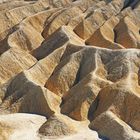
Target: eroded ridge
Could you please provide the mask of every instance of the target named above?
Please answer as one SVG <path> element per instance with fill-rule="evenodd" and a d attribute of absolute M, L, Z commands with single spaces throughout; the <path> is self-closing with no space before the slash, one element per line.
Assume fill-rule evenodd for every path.
<path fill-rule="evenodd" d="M 74 140 L 78 139 L 83 140 L 87 139 L 90 140 L 140 140 L 140 48 L 140 4 L 139 0 L 50 0 L 38 0 L 34 1 L 26 0 L 0 0 L 0 140 L 36 140 L 46 140 L 55 139 Z"/>

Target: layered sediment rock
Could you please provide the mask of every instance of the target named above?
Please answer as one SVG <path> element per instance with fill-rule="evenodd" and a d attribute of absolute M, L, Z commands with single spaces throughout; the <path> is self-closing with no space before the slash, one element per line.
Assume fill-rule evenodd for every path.
<path fill-rule="evenodd" d="M 86 139 L 91 140 L 107 139 L 112 140 L 140 140 L 140 56 L 140 2 L 137 0 L 62 0 L 38 0 L 34 1 L 20 0 L 4 0 L 0 2 L 0 140 L 41 140 L 58 139 L 71 140 L 78 139 L 82 140 Z"/>

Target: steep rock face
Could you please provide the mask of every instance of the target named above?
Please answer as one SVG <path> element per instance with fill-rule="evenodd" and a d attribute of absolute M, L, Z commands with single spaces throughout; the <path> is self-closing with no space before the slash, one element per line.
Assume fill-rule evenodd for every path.
<path fill-rule="evenodd" d="M 62 0 L 38 0 L 34 1 L 26 0 L 1 0 L 0 5 L 0 95 L 0 139 L 5 140 L 41 140 L 52 139 L 71 140 L 75 139 L 86 140 L 84 139 L 93 140 L 105 139 L 116 140 L 140 140 L 140 56 L 140 2 L 137 0 Z"/>

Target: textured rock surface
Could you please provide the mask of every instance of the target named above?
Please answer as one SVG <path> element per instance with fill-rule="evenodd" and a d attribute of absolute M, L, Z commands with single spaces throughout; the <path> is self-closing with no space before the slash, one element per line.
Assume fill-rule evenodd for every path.
<path fill-rule="evenodd" d="M 102 139 L 113 140 L 140 140 L 140 47 L 140 4 L 139 0 L 37 0 L 33 1 L 29 0 L 0 0 L 0 140 L 48 140 L 53 139 L 60 140 L 98 140 Z"/>

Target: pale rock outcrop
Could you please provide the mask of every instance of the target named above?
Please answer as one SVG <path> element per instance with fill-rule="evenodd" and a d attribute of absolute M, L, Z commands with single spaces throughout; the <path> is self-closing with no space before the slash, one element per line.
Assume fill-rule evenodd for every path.
<path fill-rule="evenodd" d="M 78 44 L 84 44 L 83 40 L 79 38 L 76 34 L 74 34 L 70 27 L 63 26 L 60 28 L 54 33 L 45 40 L 41 45 L 41 46 L 32 51 L 31 53 L 34 57 L 38 59 L 42 59 L 43 58 L 51 53 L 56 49 L 63 46 L 64 45 L 69 44 L 67 43 Z"/>
<path fill-rule="evenodd" d="M 40 136 L 42 139 L 46 139 L 67 140 L 79 139 L 84 140 L 84 139 L 93 140 L 100 140 L 97 133 L 94 131 L 90 130 L 87 126 L 89 122 L 87 121 L 80 122 L 72 120 L 72 119 L 64 115 L 56 114 L 51 117 L 40 127 L 39 132 Z M 60 138 L 57 138 L 58 137 Z"/>
<path fill-rule="evenodd" d="M 140 2 L 137 0 L 48 0 L 0 0 L 0 93 L 0 139 L 5 140 L 49 140 L 53 139 L 60 140 L 86 140 L 84 139 L 93 140 L 107 139 L 114 140 L 140 140 L 140 72 L 140 52 L 139 48 L 140 42 Z"/>
<path fill-rule="evenodd" d="M 2 28 L 1 27 L 0 34 L 0 40 L 4 39 L 9 32 L 10 31 L 12 30 L 12 27 L 19 23 L 25 18 L 26 18 L 26 17 L 41 11 L 46 9 L 49 6 L 47 5 L 41 5 L 41 4 L 38 0 L 36 3 L 28 4 L 27 6 L 23 6 L 15 8 L 5 12 L 6 13 L 2 13 L 0 16 L 1 19 L 0 24 Z"/>
<path fill-rule="evenodd" d="M 26 82 L 22 87 L 22 88 L 17 90 L 13 93 L 8 93 L 10 94 L 3 102 L 0 107 L 4 110 L 4 109 L 8 108 L 9 112 L 14 113 L 18 112 L 29 113 L 37 114 L 47 116 L 45 117 L 49 117 L 57 111 L 59 112 L 59 104 L 61 103 L 61 99 L 56 95 L 43 87 L 36 85 L 35 84 L 30 82 Z M 34 97 L 34 99 L 31 98 Z"/>
<path fill-rule="evenodd" d="M 29 81 L 32 82 L 36 83 L 38 85 L 43 85 L 41 86 L 45 85 L 46 82 L 50 76 L 53 72 L 55 68 L 58 64 L 62 56 L 64 51 L 65 51 L 65 46 L 64 48 L 60 48 L 56 50 L 48 56 L 41 60 L 37 62 L 37 63 L 27 70 L 26 70 L 23 72 L 14 77 L 14 78 L 8 85 L 7 92 L 8 96 L 10 93 L 14 93 L 17 90 L 21 88 L 22 88 L 23 84 L 24 84 Z M 21 81 L 20 83 L 18 82 Z"/>
<path fill-rule="evenodd" d="M 0 65 L 1 69 L 0 76 L 0 83 L 3 84 L 9 80 L 17 74 L 26 69 L 27 69 L 36 63 L 36 59 L 29 54 L 20 50 L 14 49 L 10 49 L 4 53 L 0 56 Z"/>
<path fill-rule="evenodd" d="M 76 133 L 77 129 L 76 131 L 76 127 L 74 127 L 74 121 L 73 121 L 69 118 L 63 115 L 55 115 L 51 116 L 41 127 L 40 126 L 39 133 L 42 135 L 50 137 L 52 136 L 53 137 L 69 135 Z"/>
<path fill-rule="evenodd" d="M 134 21 L 133 23 L 133 19 L 128 17 L 125 17 L 124 19 L 120 21 L 120 22 L 116 27 L 115 29 L 117 37 L 116 38 L 116 42 L 120 44 L 126 48 L 139 48 L 140 44 L 140 36 L 139 31 L 140 27 L 138 27 L 135 23 Z"/>
<path fill-rule="evenodd" d="M 15 140 L 20 138 L 22 140 L 32 139 L 37 140 L 39 139 L 37 135 L 38 135 L 37 132 L 38 130 L 41 126 L 46 120 L 46 118 L 42 116 L 21 113 L 19 114 L 15 114 L 1 115 L 0 118 L 0 139 L 3 140 Z"/>
<path fill-rule="evenodd" d="M 71 7 L 73 8 L 69 8 L 65 9 L 58 15 L 54 18 L 50 22 L 45 28 L 43 32 L 43 36 L 45 36 L 45 38 L 56 31 L 58 29 L 62 26 L 68 24 L 69 21 L 76 16 L 80 15 L 80 14 L 84 12 L 78 7 Z"/>
<path fill-rule="evenodd" d="M 63 97 L 63 101 L 61 107 L 61 112 L 75 119 L 80 121 L 81 120 L 86 120 L 88 117 L 89 109 L 92 103 L 96 98 L 100 89 L 112 83 L 110 82 L 105 80 L 98 77 L 93 73 L 92 72 L 89 74 L 82 80 L 68 91 Z"/>
<path fill-rule="evenodd" d="M 139 140 L 140 138 L 140 133 L 139 133 L 135 131 L 129 126 L 124 122 L 118 118 L 115 114 L 109 111 L 108 111 L 104 113 L 103 113 L 96 118 L 95 119 L 89 126 L 91 129 L 98 131 L 100 135 L 101 135 L 103 139 L 120 140 Z"/>
<path fill-rule="evenodd" d="M 133 130 L 138 131 L 140 131 L 139 124 L 140 123 L 139 118 L 139 110 L 140 112 L 139 104 L 140 96 L 139 98 L 139 93 L 135 93 L 131 88 L 129 91 L 128 87 L 124 89 L 125 85 L 113 85 L 102 89 L 100 92 L 98 98 L 97 96 L 98 101 L 98 105 L 97 109 L 94 113 L 93 118 L 95 118 L 102 113 L 108 110 L 112 111 L 115 114 L 121 119 L 133 128 Z"/>
<path fill-rule="evenodd" d="M 114 43 L 115 39 L 115 35 L 114 30 L 115 26 L 118 24 L 119 20 L 117 17 L 111 17 L 110 19 L 105 22 L 103 26 L 102 25 L 99 29 L 98 28 L 95 32 L 86 42 L 86 44 L 97 46 L 99 46 L 105 48 L 113 48 L 111 49 L 123 48 L 123 46 Z"/>
<path fill-rule="evenodd" d="M 32 16 L 27 17 L 25 20 L 23 20 L 16 31 L 9 35 L 8 39 L 8 43 L 11 48 L 14 47 L 27 51 L 31 51 L 35 49 L 39 46 L 40 46 L 44 39 L 41 34 L 44 28 L 45 23 L 48 17 L 49 18 L 55 11 L 56 13 L 57 9 L 52 9 L 54 10 L 48 10 L 41 12 L 38 13 Z"/>
<path fill-rule="evenodd" d="M 105 22 L 107 20 L 113 16 L 117 15 L 121 10 L 123 7 L 123 1 L 119 0 L 118 1 L 114 0 L 110 2 L 110 3 L 103 7 L 96 9 L 93 13 L 78 25 L 77 26 L 74 30 L 77 35 L 84 39 L 86 39 L 90 37 L 96 30 L 100 28 L 100 26 L 102 26 Z"/>

